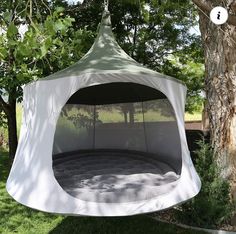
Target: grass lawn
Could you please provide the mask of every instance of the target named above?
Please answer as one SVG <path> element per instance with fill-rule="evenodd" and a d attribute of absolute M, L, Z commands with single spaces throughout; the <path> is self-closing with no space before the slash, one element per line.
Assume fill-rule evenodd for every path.
<path fill-rule="evenodd" d="M 193 114 L 185 113 L 185 121 L 197 121 L 202 120 L 202 113 L 200 112 L 194 112 Z M 17 104 L 16 110 L 17 116 L 17 121 L 18 135 L 19 137 L 21 123 L 22 117 L 22 104 Z M 146 121 L 152 121 L 153 117 L 155 119 L 162 119 L 161 116 L 158 115 L 158 113 L 154 113 L 150 112 L 151 113 L 146 114 Z M 111 117 L 109 112 L 104 112 L 103 115 L 103 119 L 102 117 L 103 122 L 110 122 L 111 121 Z M 123 115 L 121 114 L 115 114 L 117 115 L 113 115 L 112 118 L 114 122 L 118 121 L 123 121 Z M 0 125 L 0 135 L 1 133 L 3 134 L 5 139 L 7 139 L 7 131 L 4 127 L 3 129 Z M 136 116 L 136 120 L 137 118 L 141 120 L 142 120 L 142 116 L 141 114 L 137 114 Z M 168 118 L 165 120 L 169 120 Z M 74 128 L 74 127 L 75 126 L 71 127 Z M 109 118 L 109 121 L 108 120 Z"/>
<path fill-rule="evenodd" d="M 202 119 L 202 112 L 194 112 L 193 114 L 185 113 L 185 121 L 201 121 Z"/>
<path fill-rule="evenodd" d="M 137 234 L 141 233 L 146 234 L 188 234 L 204 234 L 200 232 L 178 228 L 176 226 L 160 223 L 145 215 L 117 218 L 104 218 L 82 217 L 73 217 L 49 214 L 33 210 L 17 203 L 10 197 L 6 191 L 5 186 L 6 180 L 10 169 L 10 165 L 7 152 L 0 149 L 0 233 L 3 234 L 11 233 L 34 234 L 44 234 L 48 233 L 53 234 L 74 234 L 72 233 L 84 234 Z"/>
<path fill-rule="evenodd" d="M 102 111 L 104 112 L 100 113 L 100 118 L 104 123 L 111 122 L 123 122 L 124 120 L 123 114 L 118 112 L 114 113 L 113 113 L 110 111 Z M 145 120 L 148 121 L 154 121 L 158 120 L 161 121 L 166 121 L 173 120 L 173 118 L 164 116 L 163 117 L 160 113 L 152 111 L 147 112 L 149 113 L 145 113 Z M 193 114 L 187 113 L 185 113 L 185 121 L 198 121 L 202 120 L 202 113 L 200 112 L 194 112 Z M 17 116 L 18 136 L 19 134 L 21 124 L 22 116 L 22 108 L 21 104 L 18 104 L 16 110 Z M 135 115 L 135 120 L 139 122 L 141 121 L 142 123 L 143 119 L 142 113 L 138 113 L 136 114 Z M 63 121 L 63 118 L 59 118 L 59 121 Z M 87 113 L 81 112 L 83 114 L 87 115 Z M 71 120 L 70 122 L 69 120 L 70 124 L 72 124 Z M 74 126 L 70 126 L 73 128 L 74 128 Z"/>

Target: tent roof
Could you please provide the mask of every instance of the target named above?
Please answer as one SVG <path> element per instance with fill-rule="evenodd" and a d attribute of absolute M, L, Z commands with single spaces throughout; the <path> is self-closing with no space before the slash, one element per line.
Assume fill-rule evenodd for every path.
<path fill-rule="evenodd" d="M 69 77 L 77 77 L 83 74 L 92 73 L 100 74 L 107 73 L 124 74 L 129 74 L 146 75 L 155 76 L 159 78 L 163 78 L 170 79 L 177 82 L 184 83 L 176 79 L 159 73 L 147 68 L 142 65 L 138 63 L 128 55 L 121 48 L 116 41 L 112 32 L 110 20 L 110 14 L 108 11 L 104 11 L 98 35 L 93 45 L 84 57 L 81 58 L 78 62 L 71 66 L 61 71 L 55 73 L 49 76 L 44 78 L 44 80 L 48 80 Z"/>

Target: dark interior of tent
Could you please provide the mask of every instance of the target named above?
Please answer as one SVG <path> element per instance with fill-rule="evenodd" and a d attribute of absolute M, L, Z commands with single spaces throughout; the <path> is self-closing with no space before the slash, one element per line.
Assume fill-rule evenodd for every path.
<path fill-rule="evenodd" d="M 72 95 L 62 109 L 58 119 L 54 137 L 53 152 L 53 169 L 56 180 L 67 193 L 76 198 L 86 201 L 111 203 L 132 202 L 150 199 L 169 192 L 175 187 L 181 174 L 182 160 L 180 138 L 175 114 L 172 106 L 166 96 L 161 92 L 148 86 L 129 82 L 115 82 L 82 88 Z"/>

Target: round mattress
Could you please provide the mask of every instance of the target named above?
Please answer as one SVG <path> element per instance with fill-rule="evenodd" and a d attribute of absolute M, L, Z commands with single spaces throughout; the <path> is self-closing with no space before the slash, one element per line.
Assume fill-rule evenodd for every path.
<path fill-rule="evenodd" d="M 92 151 L 90 152 L 79 152 L 61 157 L 54 156 L 53 163 L 53 168 L 55 177 L 60 185 L 66 192 L 72 196 L 85 201 L 94 202 L 116 203 L 127 202 L 132 202 L 150 199 L 168 192 L 172 190 L 176 185 L 177 181 L 180 176 L 167 164 L 147 154 L 142 153 L 125 151 L 126 152 L 112 151 Z"/>

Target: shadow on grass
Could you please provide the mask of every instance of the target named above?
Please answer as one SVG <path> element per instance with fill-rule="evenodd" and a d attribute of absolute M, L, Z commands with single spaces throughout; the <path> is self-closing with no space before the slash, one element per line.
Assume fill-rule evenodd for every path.
<path fill-rule="evenodd" d="M 157 233 L 164 234 L 179 233 L 184 234 L 184 233 L 188 234 L 192 234 L 196 233 L 200 234 L 202 232 L 198 232 L 181 229 L 173 225 L 168 225 L 160 223 L 147 216 L 142 215 L 138 216 L 117 218 L 105 218 L 83 217 L 67 217 L 59 224 L 52 230 L 48 233 L 53 234 L 69 233 L 71 234 L 75 233 L 84 234 L 118 234 L 159 234 Z"/>
<path fill-rule="evenodd" d="M 75 233 L 82 234 L 155 234 L 192 234 L 196 233 L 200 234 L 203 232 L 196 232 L 179 228 L 173 225 L 163 224 L 154 220 L 150 217 L 143 215 L 135 216 L 131 217 L 113 218 L 76 217 L 69 217 L 44 213 L 26 207 L 14 201 L 7 193 L 5 186 L 11 163 L 8 157 L 8 153 L 0 149 L 0 233 L 19 233 L 30 234 L 34 233 L 41 234 L 71 234 Z"/>
<path fill-rule="evenodd" d="M 0 147 L 0 182 L 2 181 L 6 181 L 8 174 L 10 170 L 11 164 L 11 162 L 8 156 L 8 152 L 4 151 L 6 150 Z"/>

